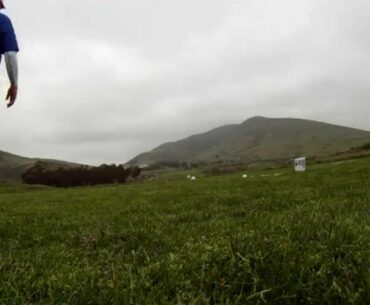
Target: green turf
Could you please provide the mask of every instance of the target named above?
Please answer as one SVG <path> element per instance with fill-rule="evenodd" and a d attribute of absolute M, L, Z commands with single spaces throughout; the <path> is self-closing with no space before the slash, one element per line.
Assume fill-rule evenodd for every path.
<path fill-rule="evenodd" d="M 200 176 L 196 182 L 185 179 L 186 173 L 172 173 L 155 180 L 118 186 L 103 186 L 63 190 L 6 186 L 0 188 L 0 304 L 126 304 L 347 304 L 370 304 L 370 158 L 356 161 L 310 167 L 308 172 L 298 174 L 289 169 L 280 169 L 250 172 L 248 179 L 241 179 L 241 174 L 212 177 Z"/>

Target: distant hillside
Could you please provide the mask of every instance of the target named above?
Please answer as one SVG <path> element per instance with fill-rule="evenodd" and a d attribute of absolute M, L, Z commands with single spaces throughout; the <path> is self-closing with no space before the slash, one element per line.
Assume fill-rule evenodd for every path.
<path fill-rule="evenodd" d="M 13 180 L 20 180 L 22 172 L 28 168 L 34 165 L 37 161 L 41 161 L 45 163 L 47 167 L 53 168 L 62 166 L 63 167 L 73 167 L 79 164 L 70 163 L 62 161 L 42 159 L 32 158 L 28 158 L 1 151 L 0 152 L 0 181 Z"/>
<path fill-rule="evenodd" d="M 330 155 L 340 152 L 347 151 L 353 147 L 357 147 L 370 142 L 370 132 L 346 127 L 308 120 L 284 118 L 280 119 L 274 119 L 262 117 L 253 117 L 240 124 L 226 125 L 201 134 L 191 136 L 185 139 L 176 142 L 166 143 L 149 152 L 141 154 L 128 162 L 133 165 L 149 165 L 164 161 L 171 162 L 197 162 L 201 161 L 210 162 L 220 161 L 229 162 L 250 162 L 266 160 L 288 159 L 298 156 L 317 157 Z"/>

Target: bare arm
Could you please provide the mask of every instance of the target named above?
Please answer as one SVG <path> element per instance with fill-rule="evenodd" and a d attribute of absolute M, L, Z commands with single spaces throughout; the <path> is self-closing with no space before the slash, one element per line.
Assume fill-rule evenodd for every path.
<path fill-rule="evenodd" d="M 11 85 L 8 91 L 7 95 L 6 100 L 9 100 L 8 105 L 8 107 L 11 107 L 14 103 L 17 97 L 18 87 L 18 65 L 17 52 L 13 51 L 9 51 L 4 54 L 6 65 L 7 71 Z"/>
<path fill-rule="evenodd" d="M 14 86 L 18 86 L 18 65 L 17 52 L 13 51 L 11 51 L 4 54 L 6 65 L 7 71 L 11 85 Z"/>

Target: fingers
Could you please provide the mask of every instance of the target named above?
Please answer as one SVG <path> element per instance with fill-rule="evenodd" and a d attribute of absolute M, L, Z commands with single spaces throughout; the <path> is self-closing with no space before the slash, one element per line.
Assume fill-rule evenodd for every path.
<path fill-rule="evenodd" d="M 16 95 L 12 95 L 9 97 L 9 101 L 7 105 L 8 108 L 14 105 L 16 99 Z"/>
<path fill-rule="evenodd" d="M 14 105 L 15 101 L 15 99 L 11 99 L 7 105 L 7 108 L 9 108 Z"/>
<path fill-rule="evenodd" d="M 6 101 L 8 101 L 7 107 L 9 108 L 10 107 L 15 103 L 17 96 L 17 91 L 18 91 L 16 86 L 11 86 L 8 91 L 6 97 Z"/>
<path fill-rule="evenodd" d="M 17 93 L 15 91 L 11 90 L 9 90 L 6 97 L 6 100 L 9 101 L 7 105 L 8 108 L 12 106 L 13 105 L 14 105 L 17 95 Z"/>

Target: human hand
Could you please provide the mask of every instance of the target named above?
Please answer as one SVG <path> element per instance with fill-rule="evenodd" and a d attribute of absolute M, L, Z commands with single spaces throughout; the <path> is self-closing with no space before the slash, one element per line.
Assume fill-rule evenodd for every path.
<path fill-rule="evenodd" d="M 18 87 L 12 84 L 8 90 L 7 94 L 6 99 L 8 102 L 7 106 L 8 108 L 12 106 L 15 102 L 17 97 L 18 89 Z"/>

